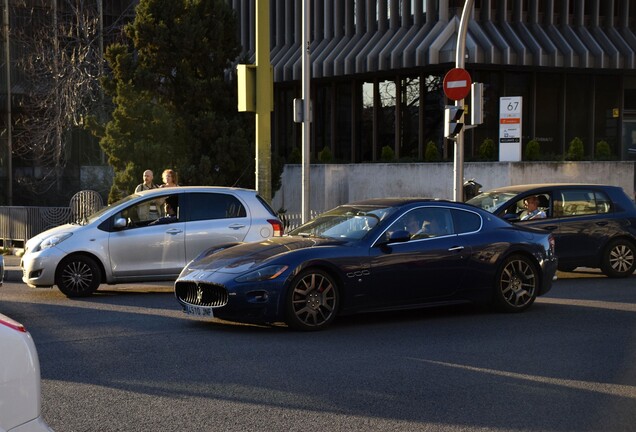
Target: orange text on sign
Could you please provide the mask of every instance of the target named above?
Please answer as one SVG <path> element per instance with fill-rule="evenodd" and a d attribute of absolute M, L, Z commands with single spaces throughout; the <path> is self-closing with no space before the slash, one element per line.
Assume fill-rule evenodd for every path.
<path fill-rule="evenodd" d="M 500 124 L 519 124 L 520 122 L 520 118 L 504 118 L 500 119 Z"/>

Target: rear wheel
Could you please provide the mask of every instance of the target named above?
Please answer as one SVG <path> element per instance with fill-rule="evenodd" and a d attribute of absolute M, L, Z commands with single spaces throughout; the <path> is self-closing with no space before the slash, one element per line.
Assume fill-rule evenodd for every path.
<path fill-rule="evenodd" d="M 610 242 L 606 249 L 602 260 L 601 269 L 608 277 L 617 278 L 622 278 L 630 276 L 636 268 L 636 248 L 632 242 L 622 239 L 618 239 Z"/>
<path fill-rule="evenodd" d="M 539 285 L 539 273 L 534 263 L 527 257 L 520 255 L 514 255 L 507 258 L 504 262 L 496 277 L 495 284 L 494 303 L 496 308 L 501 311 L 508 312 L 519 312 L 525 310 L 533 304 L 537 296 Z"/>
<path fill-rule="evenodd" d="M 286 322 L 292 328 L 305 331 L 321 330 L 328 326 L 335 318 L 339 304 L 339 295 L 338 288 L 333 278 L 324 271 L 316 269 L 310 269 L 302 272 L 293 280 L 286 298 Z"/>
<path fill-rule="evenodd" d="M 90 295 L 97 290 L 101 282 L 101 274 L 98 266 L 94 259 L 86 256 L 78 255 L 66 257 L 59 265 L 56 272 L 56 284 L 62 293 L 69 297 L 84 297 Z"/>

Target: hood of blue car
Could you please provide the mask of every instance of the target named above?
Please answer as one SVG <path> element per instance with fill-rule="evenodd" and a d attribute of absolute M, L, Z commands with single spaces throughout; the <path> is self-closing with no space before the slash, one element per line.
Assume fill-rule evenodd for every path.
<path fill-rule="evenodd" d="M 195 271 L 233 273 L 242 273 L 276 258 L 297 250 L 325 246 L 339 245 L 346 242 L 337 239 L 319 238 L 307 238 L 296 236 L 276 237 L 261 241 L 242 244 L 225 249 L 189 264 L 186 270 Z"/>

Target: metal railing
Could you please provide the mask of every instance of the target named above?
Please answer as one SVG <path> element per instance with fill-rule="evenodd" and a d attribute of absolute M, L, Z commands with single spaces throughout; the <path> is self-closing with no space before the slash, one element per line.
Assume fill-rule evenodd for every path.
<path fill-rule="evenodd" d="M 71 199 L 69 207 L 50 207 L 16 206 L 0 207 L 0 239 L 3 248 L 23 248 L 29 239 L 48 229 L 68 223 L 81 221 L 102 208 L 103 204 L 101 197 L 97 192 L 90 190 L 84 190 L 76 193 Z"/>
<path fill-rule="evenodd" d="M 302 214 L 298 213 L 286 214 L 288 213 L 279 213 L 278 216 L 283 223 L 284 227 L 284 232 L 287 233 L 292 230 L 296 228 L 302 224 Z M 310 219 L 316 218 L 315 217 L 322 212 L 313 210 L 310 210 Z"/>
<path fill-rule="evenodd" d="M 3 248 L 16 247 L 24 247 L 27 240 L 46 230 L 73 221 L 73 213 L 70 207 L 24 207 L 12 206 L 10 207 L 0 207 L 0 238 Z"/>

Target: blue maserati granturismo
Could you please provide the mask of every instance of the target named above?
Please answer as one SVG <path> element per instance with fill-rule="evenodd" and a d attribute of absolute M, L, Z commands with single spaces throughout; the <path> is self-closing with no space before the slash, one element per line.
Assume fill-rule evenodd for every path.
<path fill-rule="evenodd" d="M 210 248 L 186 266 L 174 284 L 175 294 L 185 313 L 199 317 L 214 317 L 229 321 L 272 324 L 281 322 L 296 330 L 320 330 L 330 325 L 337 316 L 364 312 L 407 309 L 463 303 L 490 304 L 500 311 L 519 312 L 531 306 L 537 297 L 550 291 L 557 267 L 553 235 L 542 230 L 513 225 L 489 212 L 463 203 L 425 198 L 387 198 L 361 201 L 339 206 L 320 215 L 283 236 L 246 243 L 231 243 Z"/>

